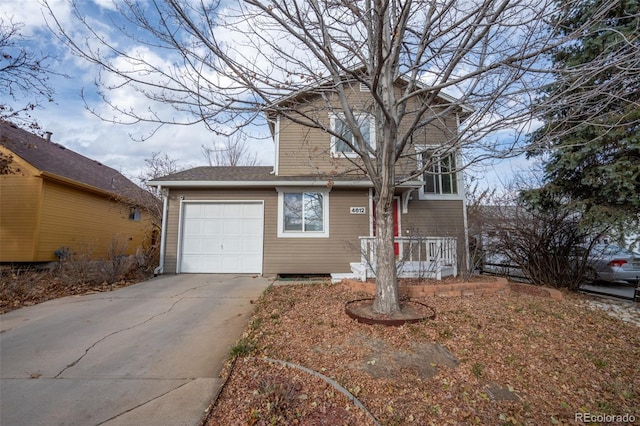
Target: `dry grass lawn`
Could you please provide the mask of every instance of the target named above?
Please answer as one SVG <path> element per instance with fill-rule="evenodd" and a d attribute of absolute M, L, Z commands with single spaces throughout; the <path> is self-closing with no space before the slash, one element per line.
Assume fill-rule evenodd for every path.
<path fill-rule="evenodd" d="M 239 356 L 234 367 L 228 366 L 230 377 L 208 419 L 209 425 L 269 425 L 273 424 L 336 425 L 340 424 L 425 425 L 467 424 L 506 425 L 576 424 L 575 413 L 589 413 L 593 415 L 632 415 L 640 423 L 640 328 L 585 306 L 583 296 L 567 294 L 562 301 L 522 294 L 420 299 L 437 311 L 435 320 L 395 327 L 361 325 L 344 314 L 345 302 L 367 296 L 353 292 L 344 285 L 306 284 L 271 287 L 256 305 L 256 310 L 243 337 L 232 351 Z M 375 419 L 371 418 L 335 388 L 316 375 L 294 368 L 266 362 L 264 357 L 290 362 L 326 376 L 355 396 Z"/>

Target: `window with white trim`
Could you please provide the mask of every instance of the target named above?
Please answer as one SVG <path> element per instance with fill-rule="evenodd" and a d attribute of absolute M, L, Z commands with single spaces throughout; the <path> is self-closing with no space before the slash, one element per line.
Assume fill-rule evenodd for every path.
<path fill-rule="evenodd" d="M 304 190 L 284 188 L 278 188 L 278 237 L 329 237 L 328 220 L 328 191 L 311 189 L 309 190 Z"/>
<path fill-rule="evenodd" d="M 333 131 L 342 136 L 342 139 L 332 135 L 331 140 L 331 152 L 333 156 L 357 157 L 357 155 L 353 150 L 343 139 L 350 141 L 352 145 L 357 146 L 357 141 L 342 115 L 330 114 L 330 126 Z M 356 114 L 355 117 L 366 145 L 375 149 L 375 122 L 372 115 L 368 114 Z"/>
<path fill-rule="evenodd" d="M 442 156 L 436 155 L 433 150 L 427 150 L 420 153 L 420 161 L 422 165 L 430 164 L 423 173 L 422 178 L 424 184 L 421 193 L 425 195 L 453 195 L 458 194 L 458 186 L 456 168 L 456 160 L 455 153 L 449 153 Z"/>

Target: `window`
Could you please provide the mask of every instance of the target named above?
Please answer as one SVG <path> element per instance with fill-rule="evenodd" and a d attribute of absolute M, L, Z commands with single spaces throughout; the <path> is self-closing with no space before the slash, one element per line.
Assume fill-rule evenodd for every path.
<path fill-rule="evenodd" d="M 129 220 L 138 221 L 142 220 L 141 219 L 141 213 L 139 208 L 135 207 L 130 207 L 129 218 Z"/>
<path fill-rule="evenodd" d="M 422 164 L 430 163 L 429 167 L 424 171 L 422 179 L 424 183 L 421 193 L 424 195 L 451 195 L 458 194 L 458 186 L 456 168 L 455 153 L 450 153 L 443 156 L 436 156 L 433 151 L 423 151 L 420 159 Z"/>
<path fill-rule="evenodd" d="M 355 118 L 358 122 L 360 130 L 366 145 L 375 148 L 375 123 L 372 116 L 368 114 L 357 114 Z M 356 140 L 349 127 L 344 120 L 345 117 L 331 114 L 330 119 L 331 129 L 341 136 L 345 139 L 350 141 L 353 145 L 357 144 Z M 342 155 L 348 157 L 354 157 L 358 155 L 347 144 L 343 139 L 333 136 L 331 137 L 331 153 L 334 155 Z"/>
<path fill-rule="evenodd" d="M 328 191 L 316 190 L 309 190 L 309 191 L 285 188 L 278 188 L 278 237 L 328 237 Z"/>

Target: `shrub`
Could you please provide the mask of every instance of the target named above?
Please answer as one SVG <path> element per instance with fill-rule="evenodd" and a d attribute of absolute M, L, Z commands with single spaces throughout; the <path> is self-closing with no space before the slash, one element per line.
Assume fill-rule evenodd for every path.
<path fill-rule="evenodd" d="M 118 235 L 114 235 L 107 250 L 107 259 L 104 266 L 104 269 L 106 273 L 106 281 L 110 284 L 120 281 L 126 273 L 130 271 L 133 267 L 133 259 L 125 253 L 128 246 L 128 241 L 123 239 Z"/>

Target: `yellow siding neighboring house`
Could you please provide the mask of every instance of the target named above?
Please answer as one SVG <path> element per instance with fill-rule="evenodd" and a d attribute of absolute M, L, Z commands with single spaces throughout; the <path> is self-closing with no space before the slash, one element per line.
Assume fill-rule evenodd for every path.
<path fill-rule="evenodd" d="M 9 161 L 8 174 L 0 174 L 0 262 L 41 262 L 58 260 L 54 252 L 62 247 L 96 258 L 106 258 L 112 242 L 116 239 L 122 248 L 126 243 L 126 254 L 135 254 L 138 247 L 148 243 L 152 230 L 151 215 L 135 201 L 134 193 L 141 190 L 116 171 L 67 149 L 59 145 L 17 128 L 5 122 L 0 122 L 0 154 Z M 106 190 L 110 184 L 114 192 Z"/>
<path fill-rule="evenodd" d="M 106 258 L 113 238 L 122 244 L 127 243 L 126 254 L 135 254 L 137 247 L 142 246 L 144 238 L 151 233 L 151 223 L 149 214 L 141 209 L 139 221 L 129 219 L 131 204 L 119 202 L 111 197 L 88 192 L 83 193 L 67 185 L 46 181 L 43 188 L 42 212 L 48 212 L 42 215 L 39 228 L 39 242 L 35 261 L 55 260 L 54 252 L 62 246 L 68 247 L 74 251 L 85 250 L 91 252 L 94 258 Z"/>
<path fill-rule="evenodd" d="M 1 175 L 0 180 L 0 261 L 14 261 L 18 262 L 35 260 L 35 253 L 37 244 L 38 220 L 41 207 L 42 181 L 39 177 L 27 176 Z"/>

